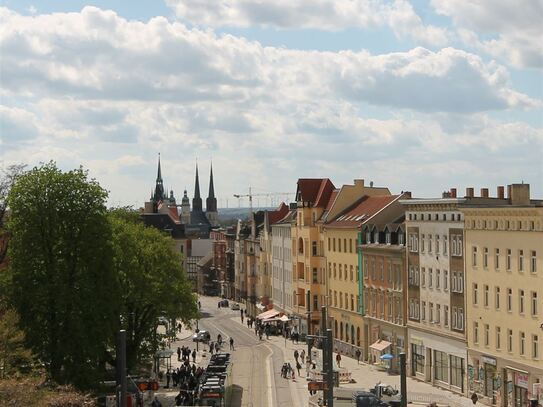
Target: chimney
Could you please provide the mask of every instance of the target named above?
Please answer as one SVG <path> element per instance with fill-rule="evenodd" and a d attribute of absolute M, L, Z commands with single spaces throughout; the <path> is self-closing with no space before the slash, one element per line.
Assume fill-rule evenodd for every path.
<path fill-rule="evenodd" d="M 509 192 L 510 190 L 509 198 L 511 205 L 530 205 L 530 184 L 513 184 L 508 186 Z"/>
<path fill-rule="evenodd" d="M 489 192 L 488 188 L 481 188 L 480 191 L 480 196 L 483 198 L 488 198 L 489 196 Z"/>
<path fill-rule="evenodd" d="M 354 179 L 354 186 L 357 186 L 364 187 L 364 179 Z"/>
<path fill-rule="evenodd" d="M 450 190 L 450 194 L 451 198 L 456 198 L 457 196 L 457 189 L 455 188 L 451 188 Z"/>
<path fill-rule="evenodd" d="M 469 187 L 467 188 L 466 189 L 466 197 L 472 198 L 474 195 L 474 189 L 473 187 Z"/>
<path fill-rule="evenodd" d="M 498 186 L 497 189 L 497 198 L 500 199 L 505 199 L 504 190 L 504 186 Z"/>

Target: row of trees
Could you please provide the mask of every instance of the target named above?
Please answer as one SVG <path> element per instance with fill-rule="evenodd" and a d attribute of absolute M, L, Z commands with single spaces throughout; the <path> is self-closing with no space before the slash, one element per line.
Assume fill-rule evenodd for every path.
<path fill-rule="evenodd" d="M 127 330 L 127 364 L 130 371 L 149 358 L 156 348 L 155 335 L 158 317 L 162 315 L 188 323 L 197 316 L 196 301 L 182 267 L 180 255 L 174 252 L 171 239 L 154 229 L 144 227 L 137 214 L 125 209 L 106 210 L 107 192 L 81 168 L 66 172 L 59 170 L 53 162 L 32 169 L 18 176 L 9 193 L 7 203 L 9 210 L 7 229 L 10 235 L 8 255 L 9 263 L 7 270 L 2 274 L 2 295 L 19 316 L 19 325 L 24 333 L 27 346 L 46 368 L 51 378 L 60 383 L 71 383 L 80 388 L 91 388 L 103 377 L 108 364 L 114 365 L 115 333 L 120 329 Z"/>

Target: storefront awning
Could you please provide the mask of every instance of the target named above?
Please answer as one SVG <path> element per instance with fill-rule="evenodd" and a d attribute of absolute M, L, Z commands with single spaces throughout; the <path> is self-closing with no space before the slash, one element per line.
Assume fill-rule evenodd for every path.
<path fill-rule="evenodd" d="M 279 312 L 274 310 L 269 310 L 257 315 L 256 318 L 261 320 L 266 319 L 272 318 L 279 314 Z"/>
<path fill-rule="evenodd" d="M 283 322 L 286 322 L 290 320 L 286 315 L 282 315 L 284 316 L 279 317 L 279 320 Z"/>
<path fill-rule="evenodd" d="M 391 344 L 390 342 L 383 340 L 379 340 L 369 346 L 371 347 L 370 348 L 378 351 L 381 352 L 388 348 Z"/>

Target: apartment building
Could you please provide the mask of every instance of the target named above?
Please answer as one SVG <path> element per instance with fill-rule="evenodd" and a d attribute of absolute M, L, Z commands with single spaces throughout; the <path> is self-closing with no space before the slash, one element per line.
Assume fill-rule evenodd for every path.
<path fill-rule="evenodd" d="M 325 302 L 326 289 L 325 284 L 325 277 L 326 263 L 323 249 L 319 243 L 322 226 L 318 225 L 317 221 L 321 218 L 329 202 L 335 188 L 332 182 L 326 178 L 302 178 L 297 181 L 296 202 L 296 216 L 291 228 L 292 248 L 292 257 L 294 273 L 293 285 L 293 327 L 303 335 L 316 333 L 320 328 L 320 308 Z"/>
<path fill-rule="evenodd" d="M 272 298 L 274 309 L 288 315 L 292 313 L 293 297 L 293 290 L 292 286 L 293 276 L 292 250 L 291 225 L 296 216 L 296 207 L 289 211 L 285 217 L 277 222 L 271 225 L 272 245 Z"/>
<path fill-rule="evenodd" d="M 526 184 L 508 185 L 508 196 L 504 197 L 504 187 L 498 187 L 497 197 L 482 205 L 465 204 L 462 208 L 465 224 L 468 362 L 467 368 L 469 393 L 476 392 L 484 404 L 508 407 L 526 406 L 529 398 L 537 398 L 543 403 L 543 360 L 543 201 L 530 200 L 530 186 Z M 488 197 L 488 189 L 481 189 L 481 197 Z"/>
<path fill-rule="evenodd" d="M 465 298 L 464 245 L 464 216 L 459 206 L 474 195 L 467 192 L 467 198 L 457 198 L 455 188 L 448 193 L 444 193 L 442 198 L 434 199 L 411 199 L 402 201 L 406 208 L 407 260 L 408 287 L 407 296 L 408 318 L 408 356 L 410 363 L 408 370 L 412 376 L 459 393 L 466 394 L 466 321 Z"/>
<path fill-rule="evenodd" d="M 344 185 L 338 190 L 333 192 L 331 199 L 320 221 L 322 223 L 321 244 L 327 264 L 326 287 L 328 295 L 328 311 L 330 326 L 333 330 L 334 338 L 334 350 L 354 357 L 357 348 L 362 351 L 366 346 L 363 338 L 364 326 L 363 315 L 359 308 L 360 294 L 359 285 L 360 277 L 359 262 L 357 249 L 358 237 L 361 225 L 369 215 L 366 208 L 373 214 L 374 208 L 369 208 L 369 202 L 375 202 L 374 196 L 383 196 L 386 202 L 391 192 L 386 188 L 369 186 L 365 186 L 364 180 L 354 180 L 354 185 Z"/>
<path fill-rule="evenodd" d="M 375 214 L 365 219 L 361 230 L 359 250 L 362 269 L 363 291 L 361 309 L 364 316 L 364 342 L 368 345 L 365 350 L 365 356 L 370 363 L 375 364 L 393 372 L 399 372 L 399 354 L 406 351 L 407 337 L 407 301 L 406 290 L 407 285 L 405 241 L 405 207 L 398 201 L 412 197 L 410 192 L 388 197 L 373 198 L 375 202 L 367 201 L 366 206 L 373 206 L 376 210 Z"/>

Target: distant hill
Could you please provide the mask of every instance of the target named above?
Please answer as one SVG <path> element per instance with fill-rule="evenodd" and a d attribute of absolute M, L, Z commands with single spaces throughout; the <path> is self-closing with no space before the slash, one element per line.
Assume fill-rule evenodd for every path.
<path fill-rule="evenodd" d="M 249 208 L 218 208 L 218 215 L 220 223 L 230 223 L 238 219 L 244 220 L 248 220 L 249 212 Z M 277 208 L 264 207 L 259 208 L 253 208 L 253 212 L 261 210 L 273 210 Z"/>

